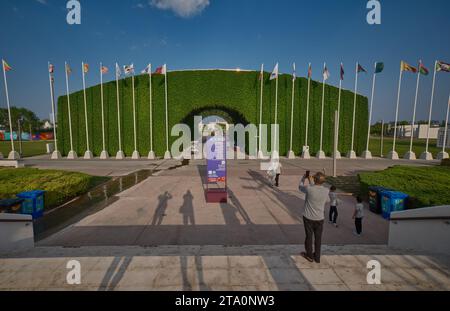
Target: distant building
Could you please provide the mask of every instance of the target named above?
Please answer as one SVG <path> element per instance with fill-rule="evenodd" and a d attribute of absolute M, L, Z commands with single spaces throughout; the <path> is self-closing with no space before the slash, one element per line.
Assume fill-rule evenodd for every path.
<path fill-rule="evenodd" d="M 415 139 L 426 139 L 428 134 L 428 125 L 426 124 L 422 124 L 418 125 L 415 125 L 412 130 L 411 125 L 406 125 L 398 126 L 397 129 L 397 134 L 399 138 L 410 138 L 412 132 L 413 134 Z M 430 139 L 436 139 L 438 138 L 438 134 L 440 130 L 440 127 L 437 127 L 431 126 L 430 131 Z"/>
<path fill-rule="evenodd" d="M 53 125 L 54 124 L 50 123 L 50 121 L 46 120 L 48 121 L 45 121 L 42 127 L 42 129 L 46 130 L 53 129 Z"/>
<path fill-rule="evenodd" d="M 442 148 L 444 144 L 444 137 L 445 129 L 443 128 L 442 127 L 439 131 L 438 135 L 437 146 L 438 148 Z M 450 129 L 447 130 L 446 144 L 446 148 L 450 148 Z"/>

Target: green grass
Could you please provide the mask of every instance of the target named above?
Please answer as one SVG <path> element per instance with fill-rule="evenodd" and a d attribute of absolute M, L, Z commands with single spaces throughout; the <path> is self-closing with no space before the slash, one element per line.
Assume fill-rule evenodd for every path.
<path fill-rule="evenodd" d="M 53 143 L 53 141 L 33 141 L 31 142 L 23 142 L 22 145 L 23 150 L 21 151 L 23 152 L 22 156 L 25 157 L 29 157 L 39 155 L 46 154 L 46 144 L 49 143 Z M 6 158 L 11 150 L 11 142 L 9 141 L 0 141 L 0 151 L 3 155 Z M 18 153 L 20 149 L 19 142 L 15 141 L 15 149 Z"/>
<path fill-rule="evenodd" d="M 363 193 L 367 193 L 367 187 L 372 186 L 381 186 L 396 190 L 408 194 L 411 198 L 410 203 L 412 208 L 446 205 L 450 204 L 450 167 L 440 166 L 415 167 L 407 166 L 396 166 L 383 171 L 371 173 L 362 173 L 359 175 L 363 191 Z"/>
<path fill-rule="evenodd" d="M 53 170 L 42 170 L 31 168 L 14 169 L 0 168 L 0 199 L 15 198 L 16 194 L 26 191 L 39 190 L 46 190 L 45 203 L 46 209 L 60 205 L 77 196 L 86 192 L 97 185 L 108 180 L 106 177 L 96 177 L 80 173 L 69 172 Z"/>
<path fill-rule="evenodd" d="M 191 117 L 193 111 L 205 117 L 218 110 L 225 111 L 227 115 L 240 117 L 232 119 L 236 124 L 242 121 L 259 125 L 260 89 L 259 72 L 234 72 L 214 71 L 188 71 L 168 73 L 168 89 L 169 129 Z M 137 115 L 137 149 L 142 154 L 148 154 L 150 139 L 149 79 L 148 75 L 135 76 L 136 111 Z M 157 155 L 162 156 L 166 150 L 165 135 L 164 75 L 152 75 L 154 149 Z M 285 155 L 289 149 L 292 82 L 292 75 L 280 75 L 278 98 L 278 118 L 280 139 L 279 144 L 281 155 Z M 120 97 L 120 108 L 123 150 L 129 156 L 134 150 L 134 140 L 131 77 L 119 81 Z M 104 106 L 106 129 L 106 148 L 112 156 L 118 151 L 118 129 L 116 83 L 112 81 L 104 84 Z M 293 150 L 297 153 L 301 153 L 305 138 L 306 118 L 307 79 L 300 78 L 296 80 L 293 135 Z M 98 156 L 102 150 L 100 87 L 96 85 L 87 89 L 88 126 L 90 135 L 90 149 Z M 79 154 L 85 154 L 86 142 L 83 91 L 78 91 L 70 95 L 74 150 Z M 322 83 L 311 81 L 309 128 L 309 145 L 312 152 L 319 150 L 322 92 Z M 334 115 L 338 102 L 338 89 L 327 84 L 325 92 L 323 149 L 328 154 L 332 153 Z M 340 150 L 349 150 L 351 143 L 351 128 L 354 96 L 352 92 L 343 89 L 342 94 L 340 140 Z M 358 94 L 357 101 L 355 148 L 359 155 L 365 148 L 368 119 L 368 99 Z M 67 154 L 70 149 L 67 96 L 61 96 L 58 100 L 58 137 L 62 153 Z M 269 80 L 269 73 L 264 74 L 263 111 L 262 122 L 270 127 L 275 118 L 275 82 Z M 169 137 L 169 143 L 173 143 L 178 137 Z"/>
<path fill-rule="evenodd" d="M 410 148 L 410 138 L 405 139 L 397 139 L 396 144 L 396 150 L 400 158 L 404 156 L 406 152 L 408 152 Z M 371 152 L 373 156 L 380 156 L 381 148 L 380 144 L 382 139 L 379 137 L 371 137 L 369 147 Z M 419 158 L 422 152 L 424 152 L 426 148 L 426 139 L 415 139 L 413 145 L 413 150 L 416 154 L 416 157 Z M 385 156 L 392 150 L 393 142 L 393 137 L 385 137 L 384 140 L 383 155 Z M 440 148 L 436 148 L 436 140 L 430 140 L 429 146 L 429 150 L 433 155 L 435 159 L 438 153 L 443 150 Z"/>

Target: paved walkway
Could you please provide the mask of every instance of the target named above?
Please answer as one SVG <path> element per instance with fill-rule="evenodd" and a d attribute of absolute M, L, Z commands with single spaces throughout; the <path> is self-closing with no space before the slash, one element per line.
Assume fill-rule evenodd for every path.
<path fill-rule="evenodd" d="M 259 170 L 259 163 L 250 161 L 235 162 L 229 165 L 229 202 L 225 204 L 207 204 L 205 200 L 204 177 L 206 167 L 200 162 L 172 170 L 162 170 L 141 183 L 118 195 L 118 199 L 104 209 L 85 218 L 55 235 L 39 242 L 40 246 L 64 246 L 68 247 L 89 246 L 107 246 L 132 245 L 145 246 L 168 245 L 230 245 L 234 246 L 251 245 L 294 245 L 303 243 L 304 239 L 303 215 L 304 195 L 298 191 L 299 178 L 306 170 L 299 164 L 284 163 L 284 174 L 281 178 L 281 188 L 270 188 L 264 172 Z M 367 211 L 364 223 L 364 233 L 362 237 L 354 236 L 352 232 L 354 227 L 352 216 L 355 199 L 350 196 L 341 196 L 344 203 L 339 209 L 339 229 L 326 223 L 324 232 L 323 243 L 331 245 L 358 244 L 387 244 L 388 230 L 388 222 L 379 216 Z M 352 168 L 358 168 L 357 163 L 352 163 Z M 313 164 L 308 161 L 304 166 Z"/>
<path fill-rule="evenodd" d="M 30 252 L 12 255 L 7 258 L 0 258 L 0 290 L 88 290 L 92 291 L 119 290 L 240 290 L 248 291 L 261 290 L 288 290 L 292 291 L 307 290 L 385 290 L 389 291 L 410 290 L 450 290 L 450 258 L 446 256 L 412 254 L 388 249 L 384 246 L 362 246 L 324 247 L 324 253 L 321 264 L 310 263 L 298 255 L 303 248 L 286 244 L 277 246 L 253 246 L 235 247 L 213 246 L 165 246 L 149 248 L 133 247 L 85 247 L 76 249 L 58 248 L 37 248 Z M 377 260 L 381 265 L 381 285 L 368 285 L 366 263 L 371 260 Z M 81 285 L 68 285 L 66 279 L 69 270 L 66 266 L 70 260 L 78 260 L 81 265 Z"/>

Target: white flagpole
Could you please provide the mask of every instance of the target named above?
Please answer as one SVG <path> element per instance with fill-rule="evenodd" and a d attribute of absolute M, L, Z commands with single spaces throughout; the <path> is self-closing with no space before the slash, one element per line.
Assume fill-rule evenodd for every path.
<path fill-rule="evenodd" d="M 168 119 L 168 97 L 167 78 L 167 66 L 168 65 L 164 64 L 165 78 L 165 107 L 166 135 L 166 152 L 164 157 L 165 159 L 169 159 L 171 158 L 171 154 L 169 150 L 169 138 Z"/>
<path fill-rule="evenodd" d="M 149 77 L 149 102 L 150 130 L 150 149 L 148 157 L 148 159 L 152 160 L 155 159 L 155 154 L 153 148 L 153 117 L 152 98 L 152 66 L 150 63 L 148 66 L 149 73 L 148 71 Z"/>
<path fill-rule="evenodd" d="M 258 158 L 262 159 L 264 156 L 262 152 L 262 146 L 261 148 L 262 140 L 262 129 L 263 103 L 263 97 L 264 77 L 264 64 L 262 64 L 261 66 L 260 81 L 261 79 L 260 94 L 260 109 L 259 114 L 260 112 L 259 119 L 259 145 Z"/>
<path fill-rule="evenodd" d="M 439 152 L 438 159 L 441 159 L 440 160 L 449 158 L 449 154 L 444 150 L 446 150 L 448 133 L 448 126 L 450 107 L 450 94 L 449 97 L 447 108 L 446 120 L 444 130 L 443 144 L 442 151 L 440 154 Z"/>
<path fill-rule="evenodd" d="M 48 62 L 49 74 L 50 91 L 51 99 L 53 125 L 54 139 L 55 149 L 53 153 L 52 154 L 51 159 L 60 159 L 61 155 L 58 149 L 57 138 L 56 122 L 56 118 L 55 113 L 56 113 L 54 95 L 54 81 L 52 75 L 50 71 L 50 62 Z M 30 131 L 30 137 L 31 135 L 31 129 Z"/>
<path fill-rule="evenodd" d="M 86 147 L 87 149 L 84 156 L 84 159 L 92 159 L 93 157 L 91 150 L 90 152 L 89 135 L 88 120 L 87 111 L 87 107 L 86 90 L 85 77 L 85 73 L 84 62 L 82 62 L 82 73 L 83 89 L 84 103 L 85 115 L 85 119 L 86 139 Z"/>
<path fill-rule="evenodd" d="M 400 68 L 400 75 L 399 79 L 398 92 L 396 108 L 396 113 L 394 126 L 394 130 L 393 147 L 391 152 L 387 156 L 389 159 L 396 160 L 398 159 L 398 154 L 396 151 L 396 143 L 397 129 L 398 119 L 400 100 L 403 71 L 402 65 Z"/>
<path fill-rule="evenodd" d="M 136 108 L 135 93 L 135 89 L 134 74 L 135 76 L 134 69 L 134 65 L 131 66 L 133 66 L 131 74 L 132 74 L 132 92 L 133 112 L 133 122 L 134 142 L 134 151 L 132 155 L 132 159 L 139 159 L 140 157 L 139 153 L 137 149 L 137 133 L 136 114 Z"/>
<path fill-rule="evenodd" d="M 277 149 L 278 139 L 277 141 L 278 134 L 277 130 L 278 126 L 278 85 L 279 71 L 278 62 L 277 65 L 277 70 L 278 70 L 276 78 L 276 83 L 275 102 L 275 120 L 274 124 L 275 126 L 274 145 L 274 149 L 272 153 L 272 159 L 277 159 L 279 156 L 278 147 Z"/>
<path fill-rule="evenodd" d="M 356 114 L 357 91 L 358 83 L 358 67 L 359 63 L 357 61 L 356 65 L 355 74 L 355 81 L 354 100 L 353 113 L 352 126 L 352 130 L 351 147 L 350 151 L 347 157 L 352 159 L 356 158 L 356 155 L 354 149 L 355 128 Z"/>
<path fill-rule="evenodd" d="M 325 75 L 326 63 L 324 63 L 323 80 L 322 100 L 321 115 L 321 122 L 320 141 L 320 149 L 317 154 L 317 158 L 325 158 L 325 155 L 323 149 L 323 130 L 324 116 L 324 112 L 325 98 L 324 100 L 325 92 L 325 84 L 326 80 L 325 79 Z"/>
<path fill-rule="evenodd" d="M 416 111 L 418 98 L 418 94 L 421 74 L 420 71 L 422 65 L 422 61 L 420 59 L 419 64 L 419 66 L 417 75 L 417 79 L 415 97 L 413 111 L 413 116 L 411 126 L 411 130 L 410 145 L 409 152 L 406 153 L 404 157 L 405 159 L 414 160 L 416 159 L 416 155 L 413 151 L 414 131 L 416 116 Z"/>
<path fill-rule="evenodd" d="M 105 129 L 104 110 L 104 101 L 103 82 L 103 65 L 104 64 L 100 63 L 100 80 L 101 96 L 101 100 L 102 128 L 102 132 L 103 148 L 100 157 L 100 159 L 107 159 L 109 156 L 107 151 L 106 150 L 106 146 Z"/>
<path fill-rule="evenodd" d="M 76 159 L 77 157 L 77 155 L 73 147 L 73 135 L 72 128 L 71 111 L 70 100 L 69 87 L 68 68 L 67 61 L 65 64 L 66 85 L 67 97 L 68 109 L 69 127 L 70 143 L 71 147 L 70 151 L 68 155 L 68 159 Z"/>
<path fill-rule="evenodd" d="M 343 78 L 341 73 L 339 84 L 338 101 L 337 119 L 337 123 L 336 128 L 337 126 L 336 141 L 336 147 L 334 151 L 336 153 L 334 157 L 334 158 L 339 159 L 341 158 L 341 155 L 339 151 L 339 136 L 340 120 L 341 100 L 342 86 Z M 340 69 L 342 72 L 343 65 L 341 62 L 341 69 Z"/>
<path fill-rule="evenodd" d="M 11 112 L 10 105 L 8 88 L 6 74 L 5 66 L 5 62 L 6 61 L 2 60 L 2 65 L 4 77 L 4 81 L 6 98 L 8 111 L 8 115 L 10 128 L 11 151 L 8 157 L 11 160 L 15 160 L 20 158 L 20 155 L 15 151 L 13 134 L 13 130 Z"/>
<path fill-rule="evenodd" d="M 427 133 L 426 149 L 424 153 L 422 153 L 421 158 L 421 159 L 428 160 L 432 160 L 433 158 L 432 154 L 429 151 L 430 128 L 431 126 L 432 111 L 434 98 L 435 84 L 437 68 L 437 61 L 436 59 L 434 66 L 433 82 L 432 87 L 431 100 L 429 110 L 429 119 Z"/>
<path fill-rule="evenodd" d="M 311 63 L 309 63 L 308 68 L 308 78 L 307 97 L 306 115 L 306 119 L 305 138 L 305 146 L 303 147 L 302 156 L 303 159 L 308 159 L 310 158 L 308 142 L 308 138 L 309 120 L 309 113 L 310 95 L 311 75 L 310 73 Z"/>
<path fill-rule="evenodd" d="M 369 151 L 370 139 L 371 126 L 372 120 L 373 110 L 374 96 L 376 81 L 376 67 L 377 63 L 375 62 L 374 66 L 374 70 L 372 88 L 370 106 L 369 116 L 368 125 L 368 129 L 366 145 L 366 149 L 362 156 L 365 159 L 372 159 L 372 155 L 370 149 Z"/>
<path fill-rule="evenodd" d="M 288 158 L 291 159 L 295 158 L 295 153 L 294 153 L 292 148 L 293 140 L 293 117 L 294 111 L 295 91 L 295 82 L 296 76 L 295 78 L 296 71 L 296 67 L 294 62 L 293 67 L 294 71 L 293 75 L 292 84 L 292 93 L 291 112 L 290 132 L 290 147 L 288 155 Z"/>
<path fill-rule="evenodd" d="M 120 108 L 119 79 L 119 75 L 118 75 L 120 68 L 116 62 L 116 74 L 115 72 L 116 78 L 116 91 L 117 103 L 118 131 L 118 135 L 119 149 L 116 156 L 116 159 L 120 160 L 125 158 L 124 152 L 122 150 L 121 128 L 121 119 Z"/>

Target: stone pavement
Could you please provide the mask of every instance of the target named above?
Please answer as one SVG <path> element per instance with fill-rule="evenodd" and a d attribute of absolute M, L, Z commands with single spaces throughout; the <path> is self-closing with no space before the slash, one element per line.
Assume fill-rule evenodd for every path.
<path fill-rule="evenodd" d="M 265 172 L 259 170 L 259 162 L 249 161 L 235 161 L 230 164 L 228 177 L 229 199 L 228 204 L 207 204 L 205 200 L 205 166 L 201 161 L 173 170 L 161 170 L 139 184 L 119 194 L 112 204 L 100 211 L 87 217 L 56 234 L 39 242 L 39 246 L 63 246 L 67 247 L 136 245 L 141 246 L 176 245 L 223 245 L 232 246 L 255 245 L 294 245 L 303 243 L 304 239 L 303 215 L 304 196 L 298 189 L 300 176 L 306 170 L 298 164 L 284 163 L 284 174 L 281 178 L 280 188 L 269 187 Z M 339 209 L 339 229 L 326 223 L 322 243 L 330 245 L 359 244 L 387 244 L 388 232 L 388 222 L 380 216 L 367 211 L 364 221 L 364 233 L 362 237 L 353 236 L 354 223 L 352 217 L 355 200 L 352 196 L 340 196 L 344 203 Z M 357 163 L 352 163 L 352 168 L 358 168 Z M 309 161 L 305 166 L 314 163 Z"/>
<path fill-rule="evenodd" d="M 37 248 L 30 252 L 13 254 L 0 259 L 0 290 L 83 290 L 96 291 L 117 290 L 121 291 L 132 290 L 158 291 L 187 290 L 241 290 L 245 291 L 264 290 L 287 290 L 291 291 L 316 290 L 396 291 L 405 290 L 450 290 L 450 257 L 442 255 L 426 255 L 388 249 L 384 246 L 324 246 L 321 264 L 310 263 L 299 255 L 302 247 L 290 245 L 264 246 L 248 246 L 239 247 L 209 246 L 163 246 L 146 248 L 138 247 L 127 247 Z M 381 265 L 381 285 L 371 285 L 367 284 L 367 263 L 371 260 L 378 260 Z M 81 265 L 81 285 L 68 285 L 66 279 L 69 270 L 66 266 L 70 260 L 78 260 Z"/>

